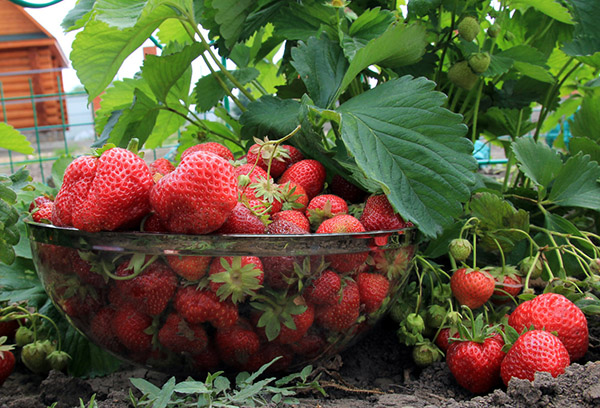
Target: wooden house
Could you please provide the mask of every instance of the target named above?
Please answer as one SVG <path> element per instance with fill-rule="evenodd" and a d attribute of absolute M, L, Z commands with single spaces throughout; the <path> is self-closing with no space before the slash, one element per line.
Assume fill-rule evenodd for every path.
<path fill-rule="evenodd" d="M 37 126 L 59 125 L 67 122 L 65 101 L 63 96 L 63 112 L 58 94 L 64 92 L 62 85 L 62 69 L 68 67 L 68 61 L 55 38 L 21 7 L 7 0 L 0 0 L 0 82 L 2 94 L 0 94 L 0 121 L 5 121 L 17 129 L 32 128 L 37 122 Z M 32 107 L 32 95 L 36 95 L 34 101 Z"/>

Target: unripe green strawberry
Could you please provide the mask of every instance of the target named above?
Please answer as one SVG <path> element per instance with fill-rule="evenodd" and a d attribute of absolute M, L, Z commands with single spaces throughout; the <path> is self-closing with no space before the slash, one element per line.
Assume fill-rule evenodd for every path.
<path fill-rule="evenodd" d="M 593 274 L 600 274 L 600 258 L 595 258 L 597 259 L 593 259 L 589 264 L 589 267 Z"/>
<path fill-rule="evenodd" d="M 21 359 L 25 366 L 33 372 L 37 374 L 41 374 L 49 372 L 51 368 L 50 363 L 46 358 L 55 350 L 53 345 L 47 340 L 42 341 L 36 341 L 26 345 L 22 348 L 21 355 Z"/>
<path fill-rule="evenodd" d="M 479 32 L 480 30 L 480 26 L 477 20 L 473 17 L 466 17 L 459 23 L 457 28 L 460 36 L 464 39 L 469 42 L 473 41 Z"/>
<path fill-rule="evenodd" d="M 406 321 L 406 325 L 408 329 L 415 333 L 422 333 L 425 329 L 425 325 L 424 320 L 421 315 L 414 313 L 412 313 L 407 316 Z"/>
<path fill-rule="evenodd" d="M 71 358 L 66 352 L 57 350 L 50 353 L 46 358 L 49 362 L 50 366 L 53 370 L 61 371 L 65 371 Z"/>
<path fill-rule="evenodd" d="M 515 39 L 515 35 L 511 32 L 506 32 L 504 35 L 504 39 L 507 41 L 511 42 Z"/>
<path fill-rule="evenodd" d="M 535 256 L 531 256 L 523 259 L 519 265 L 519 269 L 522 275 L 526 277 L 532 267 L 533 269 L 530 276 L 531 279 L 536 279 L 541 277 L 543 269 L 543 264 L 541 259 L 539 257 L 536 262 Z"/>
<path fill-rule="evenodd" d="M 459 239 L 454 239 L 450 242 L 449 247 L 449 252 L 455 260 L 460 261 L 458 262 L 464 261 L 470 256 L 473 248 L 471 243 L 467 240 L 462 238 L 457 238 Z"/>
<path fill-rule="evenodd" d="M 443 321 L 446 316 L 447 312 L 443 306 L 433 304 L 435 305 L 431 305 L 427 308 L 426 317 L 426 323 L 429 328 L 437 329 L 441 326 Z"/>
<path fill-rule="evenodd" d="M 454 64 L 448 71 L 448 79 L 457 86 L 469 90 L 473 88 L 478 79 L 478 77 L 471 69 L 467 61 L 461 61 Z"/>
<path fill-rule="evenodd" d="M 498 24 L 494 24 L 488 28 L 487 33 L 491 38 L 496 38 L 500 32 L 501 28 Z"/>
<path fill-rule="evenodd" d="M 429 342 L 423 344 L 419 344 L 414 347 L 412 355 L 414 361 L 417 365 L 421 367 L 425 367 L 430 365 L 435 362 L 440 361 L 442 356 L 439 349 L 431 343 Z"/>
<path fill-rule="evenodd" d="M 487 53 L 478 53 L 471 56 L 468 61 L 471 68 L 475 73 L 481 73 L 485 72 L 488 68 L 490 64 L 490 55 Z"/>
<path fill-rule="evenodd" d="M 34 334 L 32 330 L 27 327 L 23 326 L 22 326 L 17 329 L 17 330 L 15 334 L 15 342 L 17 346 L 22 347 L 33 342 L 34 340 Z"/>

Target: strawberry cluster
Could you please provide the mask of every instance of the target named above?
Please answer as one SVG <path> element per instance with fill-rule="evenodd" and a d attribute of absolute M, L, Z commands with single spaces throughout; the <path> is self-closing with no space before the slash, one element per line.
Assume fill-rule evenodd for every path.
<path fill-rule="evenodd" d="M 278 370 L 337 352 L 381 316 L 404 281 L 415 249 L 412 245 L 390 245 L 385 238 L 357 252 L 334 249 L 323 255 L 300 254 L 224 256 L 135 253 L 129 254 L 77 250 L 47 243 L 35 243 L 35 251 L 47 291 L 72 322 L 93 340 L 113 353 L 157 368 L 182 367 L 189 371 L 222 369 L 254 370 L 278 356 L 282 356 L 272 368 Z M 72 227 L 88 232 L 141 230 L 148 233 L 177 234 L 267 234 L 288 235 L 365 233 L 382 230 L 402 230 L 389 235 L 404 235 L 403 229 L 410 226 L 394 210 L 384 195 L 367 196 L 364 191 L 339 176 L 327 177 L 325 166 L 315 160 L 307 159 L 293 146 L 258 142 L 250 148 L 244 158 L 236 159 L 226 146 L 212 142 L 195 145 L 184 152 L 177 166 L 162 158 L 148 165 L 138 156 L 120 147 L 107 150 L 98 156 L 86 156 L 75 159 L 67 169 L 62 186 L 54 201 L 40 200 L 33 214 L 34 221 L 51 221 L 55 226 Z"/>

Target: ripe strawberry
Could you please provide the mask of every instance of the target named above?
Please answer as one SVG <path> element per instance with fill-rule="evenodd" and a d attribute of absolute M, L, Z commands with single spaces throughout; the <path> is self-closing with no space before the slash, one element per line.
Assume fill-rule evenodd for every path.
<path fill-rule="evenodd" d="M 476 270 L 469 268 L 460 268 L 454 272 L 450 280 L 451 291 L 460 304 L 467 306 L 473 310 L 481 306 L 490 299 L 495 287 L 495 282 L 490 273 L 484 270 Z"/>
<path fill-rule="evenodd" d="M 167 262 L 173 271 L 178 275 L 190 281 L 196 281 L 205 276 L 208 270 L 212 257 L 208 256 L 188 256 L 168 255 L 166 258 Z"/>
<path fill-rule="evenodd" d="M 309 203 L 306 210 L 306 215 L 312 225 L 315 229 L 325 220 L 339 214 L 348 214 L 348 205 L 341 197 L 331 194 L 321 194 L 312 198 Z"/>
<path fill-rule="evenodd" d="M 454 328 L 446 327 L 440 330 L 435 340 L 435 344 L 445 353 L 446 353 L 450 344 L 449 340 L 451 337 L 455 338 L 459 337 L 458 331 Z"/>
<path fill-rule="evenodd" d="M 352 203 L 359 203 L 363 202 L 366 192 L 360 188 L 350 182 L 341 176 L 337 174 L 332 177 L 331 184 L 329 187 L 332 193 L 340 197 L 346 201 Z"/>
<path fill-rule="evenodd" d="M 290 344 L 291 348 L 295 353 L 310 359 L 317 357 L 327 346 L 327 342 L 316 330 L 310 329 L 303 337 L 294 343 Z"/>
<path fill-rule="evenodd" d="M 217 330 L 214 339 L 221 360 L 230 366 L 237 367 L 241 367 L 248 361 L 249 357 L 259 350 L 260 344 L 258 336 L 248 325 L 240 323 L 239 324 L 222 329 Z"/>
<path fill-rule="evenodd" d="M 248 150 L 246 157 L 248 164 L 257 165 L 269 173 L 274 178 L 278 177 L 285 171 L 288 166 L 287 160 L 290 159 L 288 148 L 287 149 L 282 146 L 264 142 L 256 139 L 257 143 L 253 144 Z M 269 161 L 270 163 L 270 170 L 269 167 Z"/>
<path fill-rule="evenodd" d="M 42 204 L 53 202 L 51 198 L 46 195 L 42 195 L 35 198 L 34 199 L 30 204 L 28 208 L 29 213 L 33 213 L 36 209 L 42 206 Z"/>
<path fill-rule="evenodd" d="M 282 145 L 280 146 L 288 151 L 289 158 L 285 159 L 287 166 L 288 167 L 304 159 L 304 156 L 300 150 L 299 150 L 295 147 L 291 145 Z"/>
<path fill-rule="evenodd" d="M 105 286 L 105 280 L 103 275 L 97 272 L 92 264 L 86 260 L 81 257 L 86 255 L 81 255 L 76 252 L 71 252 L 70 255 L 71 264 L 71 268 L 83 283 L 99 288 Z"/>
<path fill-rule="evenodd" d="M 200 151 L 185 157 L 174 171 L 161 178 L 152 190 L 150 198 L 153 209 L 166 226 L 172 232 L 194 234 L 206 234 L 214 231 L 221 227 L 237 203 L 237 183 L 233 166 L 223 158 L 212 153 Z"/>
<path fill-rule="evenodd" d="M 346 280 L 342 292 L 339 302 L 333 305 L 327 305 L 317 308 L 315 314 L 315 320 L 323 328 L 337 332 L 341 332 L 347 330 L 355 323 L 359 316 L 360 304 L 360 296 L 357 284 L 352 280 Z"/>
<path fill-rule="evenodd" d="M 155 183 L 161 178 L 165 175 L 175 170 L 175 166 L 171 162 L 165 158 L 158 158 L 152 162 L 149 166 L 150 171 L 153 179 Z"/>
<path fill-rule="evenodd" d="M 140 230 L 143 232 L 150 232 L 167 233 L 169 232 L 167 228 L 160 218 L 153 212 L 149 213 L 142 221 Z"/>
<path fill-rule="evenodd" d="M 496 289 L 493 293 L 492 298 L 492 302 L 495 304 L 502 304 L 510 302 L 511 298 L 516 298 L 523 288 L 522 279 L 516 272 L 516 269 L 512 268 L 504 275 L 494 276 Z M 501 270 L 503 268 L 497 268 Z"/>
<path fill-rule="evenodd" d="M 242 195 L 239 201 L 251 203 L 253 204 L 247 206 L 252 209 L 259 215 L 265 213 L 273 214 L 279 212 L 282 208 L 284 199 L 282 190 L 280 188 L 279 184 L 274 183 L 272 178 L 257 177 L 256 182 L 251 182 L 249 185 L 242 189 Z M 253 202 L 257 199 L 260 205 L 259 207 Z"/>
<path fill-rule="evenodd" d="M 209 321 L 219 310 L 221 306 L 218 298 L 215 293 L 208 290 L 198 290 L 193 286 L 179 287 L 175 296 L 175 300 L 174 304 L 177 311 L 189 324 L 197 324 Z"/>
<path fill-rule="evenodd" d="M 210 323 L 216 328 L 225 328 L 234 325 L 239 320 L 239 315 L 238 306 L 228 299 L 224 301 L 220 301 L 219 308 L 215 311 L 213 313 L 209 320 Z"/>
<path fill-rule="evenodd" d="M 233 154 L 230 149 L 223 145 L 219 143 L 215 142 L 207 142 L 195 145 L 188 148 L 181 154 L 181 161 L 187 156 L 199 151 L 211 152 L 229 161 L 235 159 Z"/>
<path fill-rule="evenodd" d="M 279 219 L 274 221 L 267 226 L 267 234 L 290 235 L 301 235 L 309 233 L 304 229 L 300 227 L 296 224 L 290 221 L 283 219 Z"/>
<path fill-rule="evenodd" d="M 52 219 L 52 215 L 54 207 L 54 203 L 52 201 L 48 201 L 43 203 L 38 206 L 32 214 L 32 220 L 39 223 L 46 222 L 50 223 Z"/>
<path fill-rule="evenodd" d="M 341 294 L 342 280 L 338 274 L 330 270 L 326 270 L 308 286 L 305 289 L 303 293 L 306 299 L 310 302 L 316 305 L 332 305 L 338 302 Z"/>
<path fill-rule="evenodd" d="M 292 328 L 285 324 L 281 324 L 279 336 L 275 339 L 281 344 L 288 344 L 293 343 L 301 339 L 312 325 L 314 320 L 315 311 L 314 306 L 306 303 L 306 309 L 304 312 L 297 314 L 293 314 L 292 317 L 295 328 Z M 294 299 L 301 299 L 301 297 L 297 297 Z"/>
<path fill-rule="evenodd" d="M 540 330 L 533 330 L 524 333 L 520 336 L 507 353 L 501 365 L 501 378 L 506 386 L 512 377 L 533 381 L 535 372 L 549 372 L 554 378 L 563 373 L 570 363 L 569 355 L 567 350 L 558 337 L 546 331 Z"/>
<path fill-rule="evenodd" d="M 152 326 L 152 318 L 140 311 L 136 305 L 132 304 L 127 304 L 116 311 L 113 318 L 112 323 L 115 335 L 124 346 L 129 350 L 143 353 L 151 350 L 152 346 L 152 334 L 149 334 L 149 331 Z"/>
<path fill-rule="evenodd" d="M 304 159 L 288 167 L 278 180 L 279 184 L 283 184 L 289 181 L 293 181 L 302 186 L 306 192 L 309 199 L 311 199 L 323 190 L 326 174 L 325 167 L 318 161 L 310 159 Z"/>
<path fill-rule="evenodd" d="M 113 322 L 116 311 L 111 307 L 106 307 L 106 306 L 98 310 L 98 311 L 91 320 L 90 325 L 89 333 L 92 340 L 111 351 L 116 352 L 121 351 L 122 347 L 114 331 Z"/>
<path fill-rule="evenodd" d="M 115 273 L 117 276 L 124 277 L 132 276 L 139 272 L 138 276 L 128 279 L 115 281 L 115 285 L 122 296 L 130 301 L 135 302 L 140 311 L 152 316 L 160 314 L 164 310 L 174 294 L 177 287 L 177 278 L 174 272 L 166 265 L 160 261 L 154 261 L 147 259 L 138 264 L 137 261 L 133 259 L 120 264 Z M 142 262 L 152 262 L 143 266 Z M 137 271 L 141 268 L 142 272 Z"/>
<path fill-rule="evenodd" d="M 456 380 L 461 386 L 474 393 L 484 393 L 488 391 L 498 384 L 500 379 L 500 366 L 506 354 L 501 350 L 504 344 L 500 337 L 488 337 L 482 342 L 464 340 L 456 341 L 449 344 L 446 355 L 446 361 L 449 368 Z"/>
<path fill-rule="evenodd" d="M 295 271 L 295 265 L 302 264 L 302 257 L 288 256 L 277 256 L 273 257 L 262 257 L 261 260 L 263 264 L 265 283 L 273 289 L 280 290 L 288 289 L 292 284 L 298 281 L 298 277 Z M 274 227 L 280 228 L 277 226 L 284 222 L 286 226 L 285 231 L 289 231 L 291 230 L 298 231 L 296 225 L 283 221 L 277 221 L 269 225 L 278 224 Z M 280 232 L 286 235 L 288 232 Z M 298 232 L 290 232 L 294 234 Z M 281 229 L 277 231 L 282 231 Z"/>
<path fill-rule="evenodd" d="M 525 328 L 533 327 L 538 330 L 545 330 L 549 332 L 555 332 L 567 350 L 572 363 L 584 356 L 587 351 L 589 343 L 589 336 L 587 319 L 579 307 L 564 296 L 556 293 L 545 293 L 529 301 L 524 302 L 517 307 L 509 317 L 508 324 L 520 333 Z"/>
<path fill-rule="evenodd" d="M 209 342 L 204 351 L 198 353 L 191 356 L 192 364 L 195 368 L 201 371 L 210 372 L 214 372 L 218 368 L 220 361 L 216 348 Z"/>
<path fill-rule="evenodd" d="M 364 209 L 360 219 L 366 231 L 391 230 L 406 228 L 412 225 L 411 223 L 407 223 L 400 215 L 396 213 L 389 201 L 386 195 L 381 194 L 379 195 L 370 196 L 366 201 Z"/>
<path fill-rule="evenodd" d="M 275 343 L 268 343 L 262 347 L 255 353 L 251 355 L 243 366 L 243 371 L 255 372 L 264 365 L 270 362 L 277 357 L 279 357 L 279 359 L 269 366 L 266 371 L 269 373 L 285 371 L 289 367 L 293 360 L 293 354 L 288 346 Z"/>
<path fill-rule="evenodd" d="M 253 297 L 262 286 L 264 279 L 264 272 L 262 263 L 258 257 L 252 256 L 229 256 L 225 257 L 214 257 L 209 268 L 210 282 L 210 288 L 221 300 L 230 299 L 235 303 L 241 302 L 248 296 Z"/>
<path fill-rule="evenodd" d="M 9 320 L 5 321 L 0 321 L 0 337 L 7 337 L 8 342 L 9 341 L 13 341 L 15 339 L 15 335 L 20 326 L 18 320 Z"/>
<path fill-rule="evenodd" d="M 329 233 L 349 233 L 364 232 L 365 230 L 360 221 L 351 215 L 345 214 L 340 214 L 324 221 L 316 230 L 316 234 Z M 325 260 L 330 263 L 330 267 L 341 273 L 345 273 L 349 272 L 363 264 L 366 260 L 368 256 L 368 252 L 360 252 L 358 253 L 325 255 Z"/>
<path fill-rule="evenodd" d="M 103 230 L 111 231 L 116 229 L 130 227 L 141 220 L 150 210 L 149 199 L 150 191 L 154 183 L 148 166 L 140 157 L 128 150 L 116 147 L 105 151 L 99 157 L 83 156 L 75 160 L 67 167 L 61 188 L 55 199 L 52 220 L 55 225 L 64 226 L 72 226 L 81 230 L 92 232 Z"/>
<path fill-rule="evenodd" d="M 299 184 L 293 181 L 287 181 L 289 182 L 279 184 L 282 195 L 283 203 L 282 210 L 295 210 L 300 212 L 304 212 L 308 204 L 309 200 L 308 196 L 304 188 Z"/>
<path fill-rule="evenodd" d="M 285 210 L 276 213 L 271 216 L 271 219 L 274 221 L 283 220 L 294 223 L 296 225 L 307 232 L 310 232 L 310 223 L 308 219 L 302 212 L 293 210 Z"/>
<path fill-rule="evenodd" d="M 4 344 L 7 339 L 4 335 L 0 339 L 0 387 L 5 381 L 9 377 L 13 370 L 15 365 L 15 357 L 11 350 L 12 350 L 13 346 L 6 345 Z"/>
<path fill-rule="evenodd" d="M 170 313 L 165 322 L 158 332 L 158 339 L 161 344 L 168 349 L 176 353 L 184 353 L 197 354 L 205 350 L 208 343 L 208 337 L 202 325 L 189 325 L 181 316 L 176 313 Z"/>
<path fill-rule="evenodd" d="M 216 232 L 218 234 L 264 234 L 266 231 L 266 226 L 262 219 L 246 206 L 242 202 L 238 202 L 225 222 Z"/>
<path fill-rule="evenodd" d="M 380 309 L 388 293 L 390 284 L 389 280 L 383 275 L 363 272 L 358 274 L 356 282 L 358 286 L 360 297 L 360 303 L 365 306 L 366 313 L 372 313 Z"/>
<path fill-rule="evenodd" d="M 234 171 L 241 190 L 252 183 L 256 183 L 260 179 L 268 179 L 270 178 L 266 171 L 260 167 L 249 163 L 248 163 L 235 167 Z"/>

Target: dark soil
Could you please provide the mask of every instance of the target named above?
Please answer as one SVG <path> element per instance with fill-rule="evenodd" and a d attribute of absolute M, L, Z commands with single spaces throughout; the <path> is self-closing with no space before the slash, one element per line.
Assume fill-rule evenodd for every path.
<path fill-rule="evenodd" d="M 420 369 L 412 362 L 411 349 L 400 345 L 395 336 L 396 324 L 387 319 L 358 343 L 340 355 L 318 367 L 321 385 L 326 389 L 328 397 L 312 394 L 301 395 L 301 408 L 409 407 L 413 408 L 486 407 L 556 407 L 565 408 L 600 407 L 600 319 L 593 317 L 590 321 L 590 349 L 581 361 L 570 366 L 564 374 L 556 378 L 541 372 L 533 382 L 515 379 L 505 388 L 498 389 L 486 395 L 476 396 L 458 386 L 444 363 L 436 363 L 424 369 Z M 78 408 L 80 398 L 86 403 L 95 392 L 99 408 L 129 408 L 129 390 L 132 386 L 128 379 L 133 377 L 144 378 L 160 386 L 167 379 L 166 375 L 139 368 L 127 368 L 109 376 L 85 380 L 69 377 L 59 372 L 53 371 L 45 378 L 33 375 L 23 367 L 19 367 L 0 389 L 0 408 L 45 408 L 55 402 L 58 408 Z"/>

